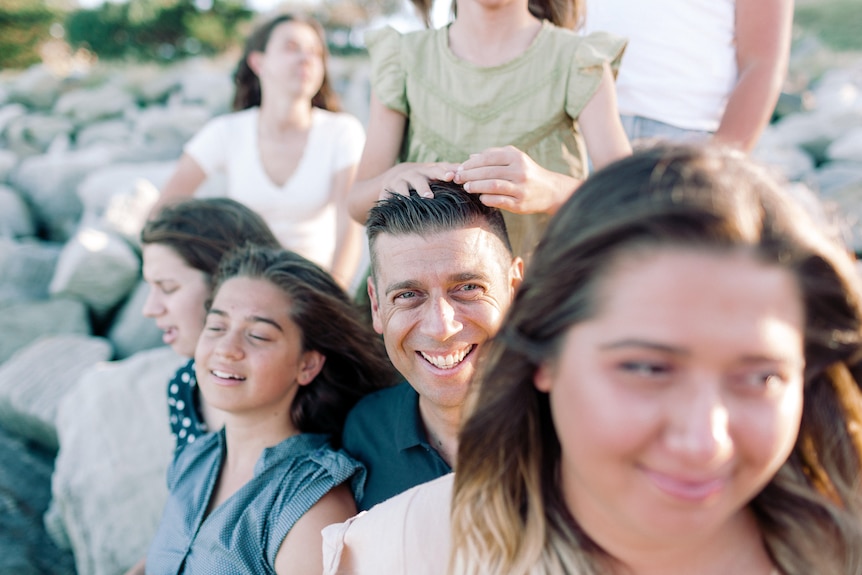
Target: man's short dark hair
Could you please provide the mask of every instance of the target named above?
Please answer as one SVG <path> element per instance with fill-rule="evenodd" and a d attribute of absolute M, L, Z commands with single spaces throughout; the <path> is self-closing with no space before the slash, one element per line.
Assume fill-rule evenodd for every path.
<path fill-rule="evenodd" d="M 486 206 L 479 200 L 479 196 L 465 191 L 463 186 L 450 182 L 433 181 L 429 182 L 434 198 L 424 198 L 411 189 L 409 196 L 394 194 L 376 203 L 369 212 L 366 225 L 372 267 L 372 271 L 376 270 L 374 246 L 377 236 L 382 233 L 394 235 L 418 235 L 422 236 L 459 229 L 478 224 L 485 228 L 499 238 L 511 256 L 512 250 L 503 216 L 499 209 Z"/>

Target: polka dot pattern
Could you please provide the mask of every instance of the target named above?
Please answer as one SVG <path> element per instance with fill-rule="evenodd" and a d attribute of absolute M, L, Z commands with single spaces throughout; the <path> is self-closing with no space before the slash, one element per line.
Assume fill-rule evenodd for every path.
<path fill-rule="evenodd" d="M 167 386 L 168 398 L 169 418 L 172 434 L 176 442 L 177 450 L 195 441 L 199 437 L 209 431 L 200 410 L 200 394 L 196 382 L 194 363 L 193 359 L 177 371 Z"/>

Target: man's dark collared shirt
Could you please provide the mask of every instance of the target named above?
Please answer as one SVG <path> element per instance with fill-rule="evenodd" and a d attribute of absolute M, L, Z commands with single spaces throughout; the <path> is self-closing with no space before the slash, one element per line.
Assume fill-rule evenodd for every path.
<path fill-rule="evenodd" d="M 357 502 L 358 510 L 365 510 L 416 485 L 442 476 L 451 472 L 451 468 L 428 442 L 419 411 L 419 394 L 405 381 L 394 387 L 382 390 L 363 398 L 352 410 L 347 418 L 342 438 L 344 449 L 352 456 L 366 465 L 367 473 L 363 499 Z"/>

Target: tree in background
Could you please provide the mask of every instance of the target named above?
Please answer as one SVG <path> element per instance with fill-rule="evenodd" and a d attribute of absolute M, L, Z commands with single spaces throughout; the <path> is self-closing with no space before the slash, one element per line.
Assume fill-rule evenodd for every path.
<path fill-rule="evenodd" d="M 252 17 L 253 12 L 246 7 L 243 0 L 131 0 L 126 3 L 106 3 L 95 9 L 74 11 L 69 14 L 65 24 L 67 41 L 73 49 L 86 48 L 101 58 L 167 61 L 193 55 L 212 55 L 220 52 L 240 40 L 240 26 Z"/>
<path fill-rule="evenodd" d="M 40 44 L 50 37 L 50 25 L 56 21 L 57 15 L 43 3 L 30 0 L 0 0 L 0 69 L 15 68 L 23 68 L 40 61 L 40 55 L 38 51 Z"/>
<path fill-rule="evenodd" d="M 129 0 L 125 2 L 109 1 L 94 9 L 79 9 L 76 0 L 0 0 L 0 69 L 23 68 L 40 61 L 40 46 L 51 38 L 51 31 L 64 38 L 73 52 L 83 48 L 103 60 L 170 61 L 190 56 L 218 54 L 233 46 L 242 45 L 244 35 L 251 30 L 250 22 L 255 15 L 244 0 Z M 354 43 L 350 33 L 353 28 L 403 8 L 404 0 L 322 0 L 314 5 L 313 14 L 330 33 L 330 49 L 337 54 L 350 54 L 364 49 Z M 297 9 L 308 11 L 310 3 L 297 3 Z M 290 9 L 290 1 L 285 1 L 282 7 Z"/>

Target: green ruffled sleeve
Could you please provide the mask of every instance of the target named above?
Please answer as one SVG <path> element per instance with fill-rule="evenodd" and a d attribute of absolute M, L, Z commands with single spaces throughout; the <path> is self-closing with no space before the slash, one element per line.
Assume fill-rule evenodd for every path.
<path fill-rule="evenodd" d="M 406 116 L 409 110 L 406 95 L 406 77 L 403 60 L 402 35 L 390 26 L 381 29 L 366 33 L 366 45 L 369 52 L 371 63 L 371 84 L 375 95 L 385 106 Z"/>
<path fill-rule="evenodd" d="M 601 82 L 603 67 L 608 62 L 615 77 L 616 77 L 627 42 L 625 38 L 605 32 L 594 32 L 582 38 L 575 52 L 567 90 L 566 111 L 570 117 L 577 118 L 585 106 L 596 92 Z"/>

